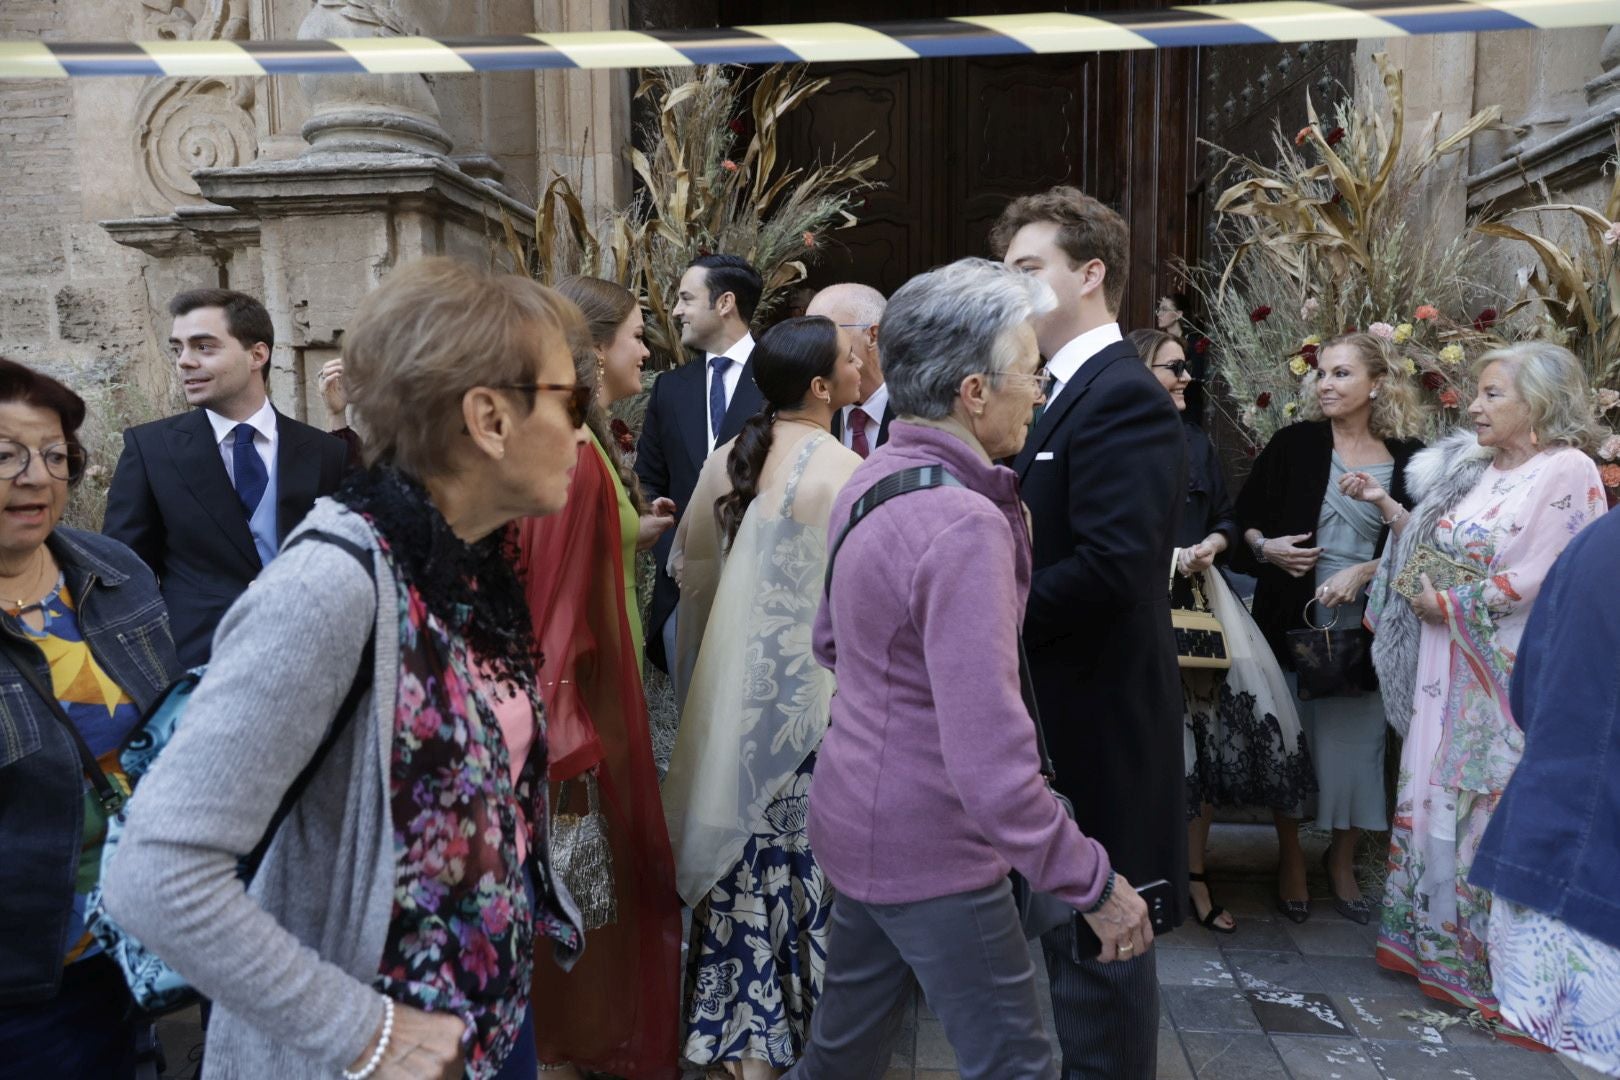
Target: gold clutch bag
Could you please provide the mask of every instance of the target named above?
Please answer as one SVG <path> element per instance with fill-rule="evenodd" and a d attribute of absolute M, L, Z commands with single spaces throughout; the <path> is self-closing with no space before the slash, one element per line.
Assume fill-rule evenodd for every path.
<path fill-rule="evenodd" d="M 1190 608 L 1172 607 L 1171 616 L 1176 641 L 1179 667 L 1184 668 L 1225 670 L 1230 668 L 1231 660 L 1223 626 L 1217 617 L 1211 613 L 1197 576 L 1188 579 L 1192 590 L 1194 606 Z M 1176 572 L 1173 565 L 1171 575 L 1172 589 Z"/>
<path fill-rule="evenodd" d="M 1417 598 L 1423 591 L 1421 575 L 1427 574 L 1435 588 L 1442 591 L 1479 580 L 1483 576 L 1477 567 L 1454 560 L 1428 545 L 1418 545 L 1395 580 L 1393 589 L 1409 600 Z"/>

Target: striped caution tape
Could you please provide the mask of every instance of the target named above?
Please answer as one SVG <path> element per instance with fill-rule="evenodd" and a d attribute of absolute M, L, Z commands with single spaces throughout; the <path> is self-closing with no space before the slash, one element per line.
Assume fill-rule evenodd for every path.
<path fill-rule="evenodd" d="M 862 23 L 829 22 L 705 29 L 550 33 L 473 38 L 382 37 L 280 42 L 170 41 L 127 43 L 0 42 L 0 78 L 50 78 L 100 76 L 253 76 L 271 74 L 422 73 L 585 68 L 589 69 L 788 62 L 840 62 L 1021 54 L 1044 54 L 1394 37 L 1423 34 L 1606 26 L 1620 22 L 1620 0 L 1264 0 L 1216 5 L 1184 6 L 1145 12 L 1084 14 L 1050 13 Z"/>

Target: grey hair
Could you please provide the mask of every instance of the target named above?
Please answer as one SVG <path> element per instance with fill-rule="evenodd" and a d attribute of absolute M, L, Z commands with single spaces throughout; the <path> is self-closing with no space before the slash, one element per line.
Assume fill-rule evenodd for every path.
<path fill-rule="evenodd" d="M 1004 373 L 1016 359 L 1016 346 L 1009 335 L 1017 326 L 1058 306 L 1056 297 L 1046 283 L 996 261 L 968 257 L 909 279 L 890 299 L 879 331 L 879 347 L 883 356 L 885 378 L 896 415 L 938 420 L 949 415 L 965 378 L 976 373 Z"/>
<path fill-rule="evenodd" d="M 1567 349 L 1551 342 L 1529 341 L 1490 350 L 1478 358 L 1474 366 L 1476 380 L 1492 363 L 1502 363 L 1508 370 L 1519 395 L 1527 405 L 1532 430 L 1541 446 L 1568 446 L 1591 452 L 1604 435 L 1595 414 L 1586 376 L 1577 357 Z"/>
<path fill-rule="evenodd" d="M 881 292 L 870 286 L 860 283 L 847 282 L 830 285 L 818 291 L 806 309 L 806 314 L 832 317 L 835 321 L 871 325 L 881 325 L 887 303 Z"/>

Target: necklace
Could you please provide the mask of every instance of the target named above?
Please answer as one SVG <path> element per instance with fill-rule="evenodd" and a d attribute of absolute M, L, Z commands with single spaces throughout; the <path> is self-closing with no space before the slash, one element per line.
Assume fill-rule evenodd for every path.
<path fill-rule="evenodd" d="M 813 427 L 830 434 L 830 425 L 826 425 L 804 416 L 800 415 L 790 416 L 779 412 L 778 419 L 783 422 L 795 423 Z"/>
<path fill-rule="evenodd" d="M 0 596 L 0 603 L 9 609 L 11 614 L 15 616 L 20 614 L 27 607 L 31 605 L 28 595 L 37 589 L 40 569 L 45 563 L 45 548 L 42 544 L 37 551 L 37 557 L 34 567 L 30 572 L 33 585 L 24 591 L 25 595 L 20 599 L 14 599 L 4 596 Z"/>

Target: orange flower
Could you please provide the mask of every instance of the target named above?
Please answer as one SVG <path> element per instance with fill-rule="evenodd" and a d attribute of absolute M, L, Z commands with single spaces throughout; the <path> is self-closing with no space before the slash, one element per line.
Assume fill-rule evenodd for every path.
<path fill-rule="evenodd" d="M 1294 141 L 1296 146 L 1303 146 L 1308 139 L 1311 133 L 1312 128 L 1308 125 L 1299 130 L 1295 137 Z"/>
<path fill-rule="evenodd" d="M 1611 488 L 1620 488 L 1620 464 L 1609 463 L 1600 468 L 1600 476 L 1604 486 Z"/>
<path fill-rule="evenodd" d="M 1432 305 L 1425 304 L 1418 307 L 1413 316 L 1418 320 L 1431 320 L 1436 319 L 1439 315 L 1438 309 Z"/>

